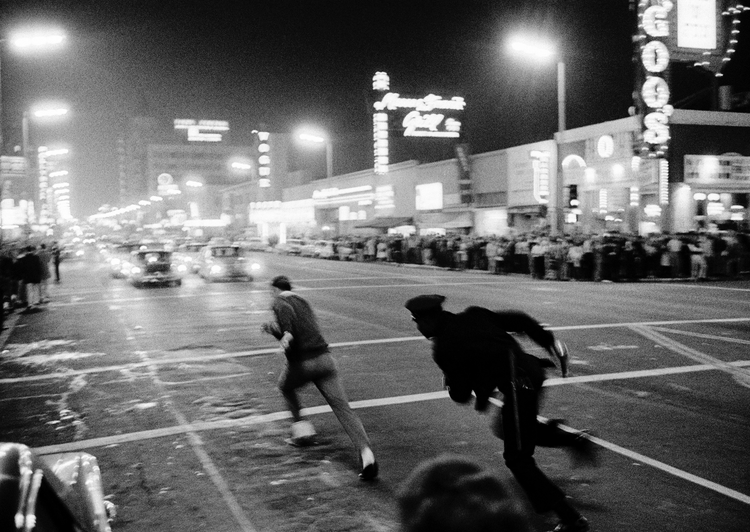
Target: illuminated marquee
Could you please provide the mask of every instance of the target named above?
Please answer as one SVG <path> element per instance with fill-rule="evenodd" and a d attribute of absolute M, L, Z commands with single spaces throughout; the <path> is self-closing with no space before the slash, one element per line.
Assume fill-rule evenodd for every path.
<path fill-rule="evenodd" d="M 380 174 L 386 173 L 389 162 L 389 147 L 388 143 L 389 123 L 392 119 L 398 126 L 397 130 L 402 132 L 404 137 L 457 138 L 461 135 L 461 118 L 466 105 L 463 97 L 444 99 L 440 96 L 432 94 L 419 98 L 403 97 L 400 93 L 390 92 L 390 81 L 386 72 L 377 72 L 373 78 L 373 89 L 375 93 L 375 100 L 373 104 L 373 134 L 375 167 L 375 173 Z"/>
<path fill-rule="evenodd" d="M 187 141 L 210 142 L 222 142 L 222 132 L 229 132 L 229 125 L 227 121 L 213 120 L 201 120 L 197 121 L 192 119 L 174 119 L 174 126 L 175 130 L 187 130 Z"/>

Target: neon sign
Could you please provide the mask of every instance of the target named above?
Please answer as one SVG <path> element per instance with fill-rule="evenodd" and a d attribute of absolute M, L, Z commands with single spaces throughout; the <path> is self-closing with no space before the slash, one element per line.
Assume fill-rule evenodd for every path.
<path fill-rule="evenodd" d="M 639 34 L 638 39 L 642 41 L 640 57 L 644 78 L 639 93 L 642 104 L 642 138 L 641 153 L 650 157 L 665 157 L 670 137 L 669 118 L 673 112 L 673 107 L 669 102 L 671 94 L 668 83 L 663 76 L 670 64 L 670 52 L 663 39 L 670 38 L 670 23 L 668 17 L 674 6 L 670 0 L 640 0 L 639 5 Z"/>
<path fill-rule="evenodd" d="M 174 126 L 175 130 L 187 130 L 187 137 L 188 141 L 208 142 L 222 142 L 222 132 L 229 132 L 229 124 L 227 121 L 213 120 L 201 120 L 197 121 L 192 119 L 174 119 Z"/>
<path fill-rule="evenodd" d="M 376 174 L 387 174 L 389 161 L 389 123 L 392 117 L 405 137 L 459 138 L 461 134 L 461 118 L 466 105 L 464 98 L 454 97 L 447 99 L 431 93 L 421 98 L 404 97 L 398 93 L 390 91 L 390 80 L 386 72 L 377 72 L 373 78 L 374 99 L 373 104 L 373 131 L 374 169 Z"/>
<path fill-rule="evenodd" d="M 532 160 L 533 180 L 533 193 L 536 200 L 541 204 L 545 204 L 549 202 L 550 186 L 550 152 L 546 151 L 533 150 L 529 153 Z"/>

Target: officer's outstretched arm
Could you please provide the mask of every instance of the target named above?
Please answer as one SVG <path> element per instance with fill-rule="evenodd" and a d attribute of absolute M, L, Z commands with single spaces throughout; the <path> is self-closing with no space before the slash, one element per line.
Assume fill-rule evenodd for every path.
<path fill-rule="evenodd" d="M 563 378 L 568 377 L 569 352 L 566 344 L 559 339 L 555 339 L 551 347 L 547 348 L 550 357 L 559 363 Z"/>

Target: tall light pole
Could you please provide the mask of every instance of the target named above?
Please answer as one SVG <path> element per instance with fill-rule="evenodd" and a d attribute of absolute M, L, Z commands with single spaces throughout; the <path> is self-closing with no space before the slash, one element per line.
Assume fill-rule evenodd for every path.
<path fill-rule="evenodd" d="M 326 154 L 326 174 L 327 178 L 331 178 L 333 175 L 333 167 L 332 144 L 329 137 L 302 131 L 302 132 L 298 133 L 297 138 L 304 142 L 319 144 L 325 144 Z"/>
<path fill-rule="evenodd" d="M 515 37 L 508 42 L 509 51 L 514 55 L 522 56 L 546 63 L 556 60 L 557 66 L 557 96 L 558 118 L 558 140 L 557 151 L 558 155 L 554 174 L 554 182 L 550 188 L 552 193 L 549 204 L 551 210 L 550 223 L 550 231 L 554 236 L 563 232 L 563 181 L 562 170 L 559 163 L 559 145 L 562 140 L 562 136 L 566 128 L 566 92 L 565 63 L 561 60 L 561 55 L 553 46 L 538 39 Z"/>
<path fill-rule="evenodd" d="M 3 124 L 2 85 L 2 54 L 5 43 L 9 42 L 16 51 L 23 52 L 34 52 L 47 49 L 60 47 L 64 42 L 66 37 L 61 31 L 47 29 L 41 30 L 37 29 L 14 33 L 9 40 L 0 38 L 0 160 L 1 162 L 4 149 Z M 3 237 L 2 196 L 2 192 L 4 185 L 4 180 L 2 177 L 2 171 L 0 168 L 0 244 Z M 26 159 L 28 169 L 28 158 L 27 161 Z"/>

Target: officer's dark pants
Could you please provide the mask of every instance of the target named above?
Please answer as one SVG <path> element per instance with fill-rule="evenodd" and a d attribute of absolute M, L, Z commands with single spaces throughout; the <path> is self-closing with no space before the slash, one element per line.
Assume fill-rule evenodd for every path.
<path fill-rule="evenodd" d="M 500 414 L 495 420 L 494 433 L 504 440 L 504 456 L 505 463 L 525 492 L 536 512 L 543 513 L 559 506 L 565 499 L 565 495 L 538 467 L 533 457 L 536 446 L 551 447 L 571 446 L 575 436 L 563 431 L 552 424 L 540 423 L 537 418 L 541 392 L 529 389 L 519 389 L 517 393 L 518 397 L 518 423 L 515 416 L 512 397 L 505 395 Z"/>

